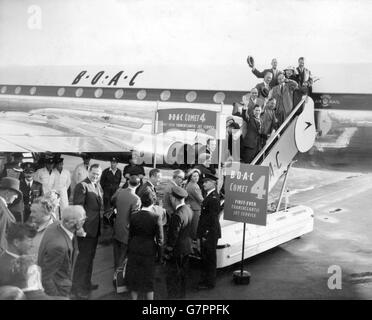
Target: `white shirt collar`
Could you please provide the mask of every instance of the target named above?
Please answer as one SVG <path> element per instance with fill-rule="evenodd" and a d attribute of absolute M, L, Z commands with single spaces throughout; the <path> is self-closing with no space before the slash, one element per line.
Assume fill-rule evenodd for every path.
<path fill-rule="evenodd" d="M 133 193 L 135 193 L 137 188 L 138 188 L 138 186 L 134 187 L 130 185 L 128 185 L 128 189 Z"/>
<path fill-rule="evenodd" d="M 146 181 L 154 188 L 155 187 L 153 183 L 149 180 Z"/>
<path fill-rule="evenodd" d="M 151 205 L 147 207 L 142 207 L 141 210 L 146 211 L 153 212 L 153 208 L 154 210 L 153 205 Z"/>
<path fill-rule="evenodd" d="M 2 201 L 7 208 L 8 206 L 6 200 L 2 197 L 0 195 L 0 201 Z"/>
<path fill-rule="evenodd" d="M 176 206 L 176 210 L 180 207 L 185 205 L 185 203 L 181 203 L 183 204 L 180 204 Z"/>
<path fill-rule="evenodd" d="M 73 233 L 64 227 L 62 223 L 60 225 L 61 227 L 66 233 L 71 240 L 73 239 L 74 235 Z"/>
<path fill-rule="evenodd" d="M 19 258 L 20 256 L 7 250 L 6 249 L 6 253 L 7 253 L 11 256 L 15 258 Z"/>
<path fill-rule="evenodd" d="M 114 170 L 110 167 L 109 171 L 111 171 L 115 176 L 115 172 L 116 173 L 118 169 L 117 168 Z"/>
<path fill-rule="evenodd" d="M 213 188 L 213 189 L 207 192 L 207 196 L 209 196 L 209 194 L 210 194 L 217 189 Z"/>

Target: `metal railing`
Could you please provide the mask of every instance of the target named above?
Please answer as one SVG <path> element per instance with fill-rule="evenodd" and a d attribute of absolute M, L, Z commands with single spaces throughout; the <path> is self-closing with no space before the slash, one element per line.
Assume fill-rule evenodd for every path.
<path fill-rule="evenodd" d="M 308 96 L 304 95 L 301 100 L 291 112 L 289 115 L 278 129 L 274 134 L 270 136 L 265 145 L 252 161 L 250 164 L 255 165 L 253 164 L 258 164 L 258 162 L 262 157 L 262 161 L 265 157 L 265 153 L 266 155 L 270 148 L 271 149 L 278 140 L 283 131 L 287 128 L 287 126 L 293 119 L 297 112 L 301 107 L 306 100 Z"/>

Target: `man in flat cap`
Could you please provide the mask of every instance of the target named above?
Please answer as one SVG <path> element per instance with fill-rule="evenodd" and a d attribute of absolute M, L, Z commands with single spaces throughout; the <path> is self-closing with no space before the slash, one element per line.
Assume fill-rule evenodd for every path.
<path fill-rule="evenodd" d="M 63 158 L 59 158 L 55 159 L 55 167 L 54 171 L 55 175 L 55 182 L 53 188 L 60 196 L 60 212 L 62 212 L 69 204 L 68 189 L 70 188 L 71 182 L 71 176 L 70 171 L 63 168 Z"/>
<path fill-rule="evenodd" d="M 166 253 L 169 258 L 167 265 L 167 284 L 168 298 L 184 298 L 186 294 L 186 278 L 188 267 L 189 256 L 192 251 L 191 243 L 192 223 L 193 213 L 190 207 L 185 204 L 185 199 L 189 194 L 182 188 L 178 186 L 172 186 L 171 202 L 175 211 L 171 218 L 168 231 Z"/>
<path fill-rule="evenodd" d="M 118 157 L 110 157 L 110 167 L 103 170 L 100 182 L 104 193 L 103 199 L 104 203 L 104 211 L 108 210 L 111 206 L 111 198 L 119 188 L 122 176 L 122 171 L 118 167 Z"/>
<path fill-rule="evenodd" d="M 213 175 L 206 175 L 203 181 L 203 186 L 206 192 L 206 196 L 202 204 L 201 213 L 197 231 L 197 235 L 200 240 L 201 246 L 201 276 L 198 288 L 200 290 L 207 289 L 211 289 L 215 287 L 216 277 L 216 251 L 218 239 L 221 237 L 221 229 L 219 221 L 220 213 L 220 199 L 216 189 L 217 177 Z"/>
<path fill-rule="evenodd" d="M 35 171 L 35 167 L 34 163 L 30 162 L 24 162 L 23 165 L 23 169 L 24 177 L 20 179 L 20 189 L 23 195 L 24 207 L 24 221 L 26 222 L 30 216 L 31 210 L 31 206 L 34 200 L 35 199 L 43 195 L 43 191 L 42 184 L 39 182 L 34 180 Z"/>

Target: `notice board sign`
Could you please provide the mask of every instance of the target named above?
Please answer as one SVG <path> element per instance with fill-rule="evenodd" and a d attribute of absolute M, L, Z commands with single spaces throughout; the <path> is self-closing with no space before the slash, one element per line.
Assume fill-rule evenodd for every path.
<path fill-rule="evenodd" d="M 158 126 L 157 133 L 164 133 L 170 130 L 193 131 L 203 132 L 212 136 L 216 136 L 217 116 L 217 112 L 213 111 L 197 109 L 187 108 L 175 108 L 171 109 L 162 109 L 158 110 Z"/>
<path fill-rule="evenodd" d="M 233 163 L 232 167 L 226 171 L 225 190 L 224 219 L 227 220 L 265 226 L 266 224 L 268 197 L 268 189 L 269 167 L 259 166 L 241 163 Z"/>

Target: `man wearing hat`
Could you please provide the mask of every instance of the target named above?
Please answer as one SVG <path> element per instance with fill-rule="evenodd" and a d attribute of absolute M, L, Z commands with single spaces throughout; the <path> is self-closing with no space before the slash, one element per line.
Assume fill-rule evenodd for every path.
<path fill-rule="evenodd" d="M 12 177 L 18 179 L 22 176 L 22 171 L 23 171 L 21 166 L 23 157 L 23 154 L 21 153 L 13 153 L 12 155 L 13 161 L 10 161 L 12 162 L 6 164 L 3 171 L 1 175 L 1 177 Z"/>
<path fill-rule="evenodd" d="M 63 168 L 63 158 L 59 158 L 55 159 L 55 166 L 54 170 L 55 178 L 55 182 L 53 188 L 60 196 L 60 212 L 61 212 L 69 205 L 68 194 L 68 190 L 71 184 L 71 176 L 69 171 Z"/>
<path fill-rule="evenodd" d="M 128 187 L 124 189 L 122 188 L 118 189 L 112 198 L 112 202 L 117 211 L 117 215 L 114 224 L 113 242 L 114 264 L 114 272 L 120 267 L 123 267 L 123 264 L 127 256 L 129 233 L 129 224 L 131 216 L 140 210 L 141 206 L 140 198 L 136 194 L 136 189 L 140 183 L 140 178 L 136 175 L 132 173 L 129 177 L 128 182 Z"/>
<path fill-rule="evenodd" d="M 167 243 L 165 251 L 168 258 L 167 267 L 167 274 L 166 278 L 167 286 L 168 298 L 184 298 L 186 294 L 186 278 L 188 267 L 189 256 L 192 251 L 191 240 L 193 212 L 189 206 L 185 204 L 185 199 L 189 194 L 182 188 L 178 186 L 172 186 L 171 202 L 175 211 L 171 218 L 168 231 Z"/>
<path fill-rule="evenodd" d="M 48 155 L 45 158 L 45 165 L 44 167 L 37 170 L 34 177 L 34 180 L 39 182 L 42 184 L 43 188 L 43 193 L 45 194 L 52 190 L 53 190 L 56 178 L 56 172 L 53 170 L 54 166 L 54 158 Z"/>
<path fill-rule="evenodd" d="M 213 175 L 207 175 L 203 180 L 203 185 L 206 195 L 202 204 L 201 213 L 198 226 L 197 234 L 201 244 L 201 276 L 198 288 L 201 290 L 214 288 L 216 280 L 216 259 L 217 261 L 216 252 L 218 239 L 221 237 L 221 229 L 219 221 L 220 215 L 220 199 L 216 189 L 217 177 Z"/>
<path fill-rule="evenodd" d="M 8 208 L 8 205 L 13 203 L 17 198 L 23 196 L 19 189 L 19 180 L 11 177 L 3 177 L 0 182 L 0 255 L 7 249 L 6 232 L 10 225 L 16 222 L 15 218 Z"/>
<path fill-rule="evenodd" d="M 110 167 L 109 167 L 104 170 L 103 170 L 100 182 L 104 193 L 103 199 L 104 203 L 104 211 L 108 210 L 111 206 L 111 199 L 119 187 L 121 180 L 122 175 L 122 171 L 121 170 L 117 168 L 118 162 L 118 158 L 116 157 L 111 157 L 110 160 Z"/>
<path fill-rule="evenodd" d="M 31 206 L 34 200 L 35 199 L 43 195 L 43 191 L 42 184 L 34 180 L 35 170 L 35 165 L 30 162 L 24 162 L 23 165 L 23 169 L 24 177 L 20 179 L 20 189 L 23 195 L 24 209 L 24 221 L 26 222 L 30 216 L 31 210 Z"/>

